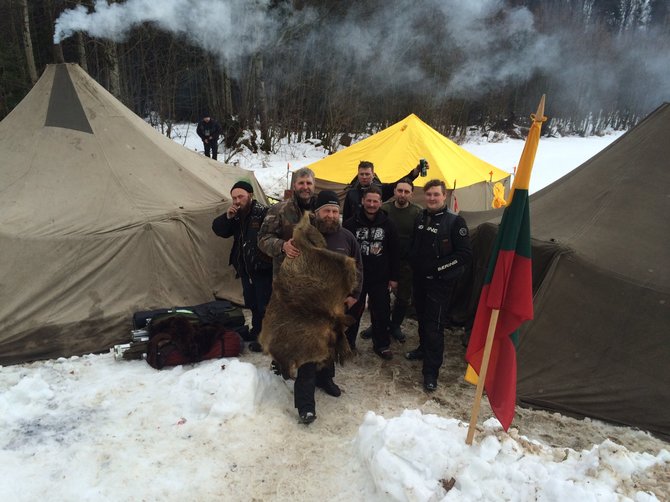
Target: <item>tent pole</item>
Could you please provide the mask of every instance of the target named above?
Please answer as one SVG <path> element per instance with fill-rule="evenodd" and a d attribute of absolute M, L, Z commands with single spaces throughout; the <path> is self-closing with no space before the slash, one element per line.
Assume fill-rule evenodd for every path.
<path fill-rule="evenodd" d="M 472 409 L 471 418 L 468 429 L 468 433 L 466 439 L 466 444 L 471 445 L 473 440 L 482 398 L 493 341 L 499 313 L 499 309 L 492 309 L 486 341 L 478 379 L 475 398 Z"/>

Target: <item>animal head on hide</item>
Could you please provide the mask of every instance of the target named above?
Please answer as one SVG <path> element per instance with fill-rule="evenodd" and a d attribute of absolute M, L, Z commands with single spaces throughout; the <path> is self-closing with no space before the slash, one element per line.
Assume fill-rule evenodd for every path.
<path fill-rule="evenodd" d="M 313 248 L 326 248 L 326 243 L 325 238 L 311 222 L 311 213 L 305 212 L 299 222 L 295 227 L 293 231 L 293 235 L 294 245 L 302 251 L 308 251 Z"/>

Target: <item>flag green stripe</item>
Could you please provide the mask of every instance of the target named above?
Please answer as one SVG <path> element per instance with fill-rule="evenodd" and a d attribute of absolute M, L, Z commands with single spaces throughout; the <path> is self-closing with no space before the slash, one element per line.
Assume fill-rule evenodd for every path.
<path fill-rule="evenodd" d="M 495 244 L 492 251 L 492 257 L 495 255 L 496 259 L 490 259 L 484 284 L 489 284 L 492 278 L 497 263 L 497 255 L 502 251 L 514 250 L 517 255 L 531 259 L 530 230 L 529 203 L 528 189 L 516 189 L 514 197 L 511 204 L 506 208 L 499 226 Z"/>

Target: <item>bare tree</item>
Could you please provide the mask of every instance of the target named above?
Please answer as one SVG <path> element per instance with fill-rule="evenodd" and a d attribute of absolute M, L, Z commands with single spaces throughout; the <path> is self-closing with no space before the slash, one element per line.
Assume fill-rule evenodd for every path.
<path fill-rule="evenodd" d="M 23 15 L 23 38 L 25 55 L 27 68 L 30 79 L 33 86 L 37 81 L 37 73 L 31 35 L 29 9 L 27 0 L 19 0 L 19 5 Z"/>

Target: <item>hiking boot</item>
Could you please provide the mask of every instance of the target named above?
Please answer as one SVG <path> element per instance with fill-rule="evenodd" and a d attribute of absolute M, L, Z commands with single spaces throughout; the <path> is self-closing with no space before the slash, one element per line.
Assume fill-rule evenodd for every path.
<path fill-rule="evenodd" d="M 251 352 L 262 352 L 262 347 L 260 343 L 256 341 L 251 341 L 253 342 L 249 342 L 248 347 Z"/>
<path fill-rule="evenodd" d="M 316 417 L 317 419 L 315 412 L 311 411 L 303 411 L 299 412 L 299 422 L 303 424 L 308 425 L 315 421 Z"/>
<path fill-rule="evenodd" d="M 361 330 L 360 337 L 360 338 L 365 339 L 371 339 L 372 337 L 373 329 L 372 331 L 372 326 L 369 326 L 369 327 L 362 331 Z"/>
<path fill-rule="evenodd" d="M 406 339 L 405 335 L 401 330 L 400 326 L 394 325 L 389 327 L 389 330 L 392 337 L 400 343 L 405 343 Z"/>
<path fill-rule="evenodd" d="M 391 350 L 389 348 L 385 348 L 385 349 L 378 350 L 374 350 L 375 354 L 376 354 L 381 358 L 385 360 L 390 360 L 393 358 L 393 354 Z"/>
<path fill-rule="evenodd" d="M 432 376 L 425 376 L 424 379 L 424 388 L 426 392 L 432 392 L 436 390 L 437 388 L 437 378 Z"/>
<path fill-rule="evenodd" d="M 328 394 L 334 397 L 339 397 L 341 394 L 341 390 L 337 384 L 331 378 L 317 383 L 317 386 L 323 390 Z"/>
<path fill-rule="evenodd" d="M 419 348 L 413 350 L 406 353 L 405 354 L 405 358 L 410 361 L 421 360 L 423 359 L 423 351 L 421 347 L 417 347 Z"/>

